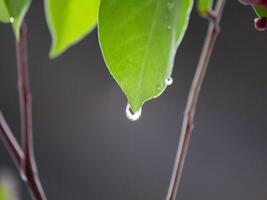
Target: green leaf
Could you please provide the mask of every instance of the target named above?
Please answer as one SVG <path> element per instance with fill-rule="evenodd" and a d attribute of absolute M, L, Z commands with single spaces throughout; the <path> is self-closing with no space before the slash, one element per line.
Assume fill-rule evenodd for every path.
<path fill-rule="evenodd" d="M 0 200 L 10 200 L 8 196 L 9 196 L 7 191 L 4 185 L 2 184 L 0 184 Z"/>
<path fill-rule="evenodd" d="M 10 15 L 6 4 L 4 0 L 0 0 L 0 22 L 2 22 L 6 23 L 10 22 Z"/>
<path fill-rule="evenodd" d="M 132 110 L 135 112 L 141 108 L 144 102 L 160 95 L 165 89 L 167 85 L 166 80 L 171 76 L 176 50 L 180 44 L 186 30 L 193 3 L 193 0 L 175 0 L 171 1 L 163 0 L 101 0 L 99 19 L 99 36 L 102 52 L 109 70 L 112 75 L 121 87 L 127 97 Z"/>
<path fill-rule="evenodd" d="M 2 186 L 1 184 L 0 187 L 0 200 L 5 200 L 5 191 L 3 187 Z"/>
<path fill-rule="evenodd" d="M 213 0 L 198 0 L 197 5 L 198 10 L 201 15 L 205 16 L 207 13 L 211 8 L 213 4 Z"/>
<path fill-rule="evenodd" d="M 260 17 L 267 17 L 267 8 L 263 6 L 255 5 L 254 4 L 253 8 L 256 14 Z"/>
<path fill-rule="evenodd" d="M 99 0 L 45 0 L 45 8 L 47 19 L 48 24 L 52 37 L 52 47 L 50 51 L 50 57 L 54 58 L 64 52 L 66 49 L 80 40 L 84 37 L 95 27 L 97 19 L 99 3 Z"/>
<path fill-rule="evenodd" d="M 32 0 L 0 0 L 0 21 L 5 23 L 10 22 L 12 23 L 13 31 L 14 29 L 15 36 L 18 41 L 19 37 L 19 30 L 23 19 L 30 5 L 31 1 Z"/>
<path fill-rule="evenodd" d="M 14 200 L 18 199 L 17 185 L 13 177 L 13 176 L 8 173 L 6 174 L 5 172 L 4 175 L 1 171 L 0 178 L 0 200 Z"/>

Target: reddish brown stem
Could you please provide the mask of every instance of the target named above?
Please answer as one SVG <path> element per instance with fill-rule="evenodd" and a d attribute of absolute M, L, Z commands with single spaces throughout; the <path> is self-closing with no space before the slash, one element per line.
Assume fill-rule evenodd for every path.
<path fill-rule="evenodd" d="M 17 73 L 18 85 L 20 108 L 21 117 L 21 121 L 22 149 L 19 145 L 16 139 L 10 129 L 1 112 L 0 113 L 0 138 L 4 143 L 9 153 L 13 159 L 17 167 L 21 174 L 22 178 L 26 183 L 28 187 L 31 194 L 33 200 L 46 200 L 46 199 L 39 177 L 36 166 L 33 148 L 32 131 L 32 121 L 31 102 L 31 98 L 29 86 L 28 72 L 27 57 L 27 49 L 26 45 L 27 41 L 26 34 L 26 24 L 23 22 L 20 29 L 20 34 L 19 39 L 16 43 L 17 61 Z"/>
<path fill-rule="evenodd" d="M 4 143 L 9 153 L 17 166 L 18 167 L 20 168 L 21 162 L 24 158 L 24 154 L 19 145 L 17 142 L 17 141 L 10 129 L 4 117 L 0 111 L 0 137 L 1 139 Z"/>
<path fill-rule="evenodd" d="M 46 199 L 43 189 L 41 185 L 35 161 L 34 153 L 33 149 L 32 130 L 32 116 L 31 101 L 31 97 L 29 85 L 28 71 L 27 54 L 27 39 L 26 34 L 27 36 L 26 24 L 23 22 L 20 29 L 20 35 L 19 39 L 16 43 L 17 57 L 17 72 L 18 86 L 20 107 L 21 117 L 21 124 L 22 144 L 22 148 L 24 155 L 24 159 L 21 160 L 21 170 L 25 176 L 25 180 L 31 192 L 33 199 L 38 200 L 42 200 Z"/>
<path fill-rule="evenodd" d="M 198 100 L 199 94 L 207 69 L 208 64 L 211 56 L 216 39 L 219 33 L 219 24 L 222 13 L 224 8 L 225 0 L 217 0 L 216 6 L 213 11 L 207 15 L 210 21 L 208 30 L 204 44 L 199 61 L 192 83 L 186 105 L 181 132 L 179 143 L 176 155 L 175 162 L 168 191 L 166 198 L 166 200 L 175 200 L 176 198 L 178 188 L 182 174 L 183 168 L 192 131 L 193 127 L 193 120 L 197 102 Z"/>

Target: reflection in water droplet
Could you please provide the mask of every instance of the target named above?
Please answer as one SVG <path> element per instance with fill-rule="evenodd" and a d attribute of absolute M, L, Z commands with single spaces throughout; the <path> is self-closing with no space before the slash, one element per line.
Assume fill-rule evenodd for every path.
<path fill-rule="evenodd" d="M 172 77 L 168 77 L 168 79 L 167 77 L 165 81 L 166 85 L 170 85 L 174 82 L 173 81 Z"/>
<path fill-rule="evenodd" d="M 10 17 L 9 21 L 11 22 L 9 23 L 13 23 L 14 21 L 14 17 Z"/>
<path fill-rule="evenodd" d="M 168 2 L 167 6 L 168 10 L 172 10 L 174 6 L 174 3 L 172 2 Z"/>
<path fill-rule="evenodd" d="M 168 30 L 172 30 L 170 29 L 172 28 L 169 24 L 167 28 Z"/>
<path fill-rule="evenodd" d="M 132 121 L 136 121 L 141 117 L 142 109 L 141 107 L 137 112 L 133 112 L 131 109 L 129 102 L 126 107 L 126 111 L 125 112 L 128 119 Z"/>

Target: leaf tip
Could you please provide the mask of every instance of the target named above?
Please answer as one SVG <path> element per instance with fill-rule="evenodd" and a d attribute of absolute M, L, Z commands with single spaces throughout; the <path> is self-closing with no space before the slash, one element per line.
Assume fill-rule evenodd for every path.
<path fill-rule="evenodd" d="M 144 103 L 145 102 L 138 102 L 130 101 L 128 97 L 128 100 L 130 107 L 133 112 L 138 112 L 142 107 Z"/>
<path fill-rule="evenodd" d="M 61 53 L 60 50 L 59 50 L 56 48 L 52 47 L 49 52 L 49 57 L 50 59 L 54 59 L 60 56 Z"/>

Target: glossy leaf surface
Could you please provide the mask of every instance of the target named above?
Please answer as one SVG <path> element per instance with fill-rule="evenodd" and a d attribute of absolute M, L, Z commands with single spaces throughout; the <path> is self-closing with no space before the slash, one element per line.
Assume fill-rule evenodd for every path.
<path fill-rule="evenodd" d="M 138 111 L 142 106 L 144 102 L 160 95 L 167 86 L 166 81 L 171 75 L 176 51 L 184 35 L 188 23 L 189 15 L 191 11 L 193 2 L 192 0 L 172 0 L 174 1 L 158 0 L 102 0 L 99 13 L 99 37 L 103 54 L 109 70 L 124 92 L 133 111 Z"/>

